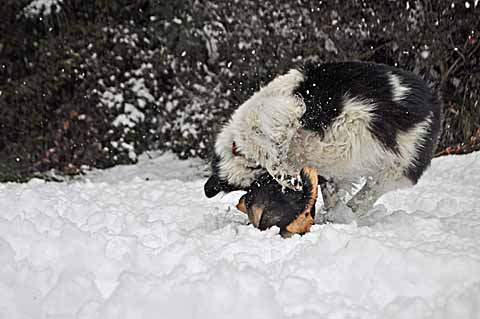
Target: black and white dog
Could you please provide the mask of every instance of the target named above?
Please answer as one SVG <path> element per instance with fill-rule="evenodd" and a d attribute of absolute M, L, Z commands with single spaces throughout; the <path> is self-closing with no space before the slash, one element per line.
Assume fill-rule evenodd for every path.
<path fill-rule="evenodd" d="M 326 208 L 334 208 L 337 202 L 335 191 L 339 189 L 351 190 L 352 181 L 362 176 L 367 177 L 366 186 L 347 203 L 354 211 L 367 211 L 381 195 L 390 190 L 415 184 L 430 163 L 440 132 L 440 103 L 437 97 L 419 77 L 411 73 L 385 65 L 357 62 L 330 63 L 322 64 L 310 62 L 300 69 L 292 69 L 287 74 L 277 77 L 247 100 L 237 109 L 217 137 L 211 175 L 204 187 L 206 197 L 212 197 L 219 193 L 248 188 L 260 175 L 268 173 L 286 187 L 295 188 L 300 170 L 306 166 L 313 166 L 321 176 L 328 179 L 335 187 L 322 190 Z"/>

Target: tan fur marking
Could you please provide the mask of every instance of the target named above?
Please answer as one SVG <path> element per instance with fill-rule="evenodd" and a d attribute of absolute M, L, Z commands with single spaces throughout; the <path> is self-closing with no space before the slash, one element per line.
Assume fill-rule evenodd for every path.
<path fill-rule="evenodd" d="M 307 212 L 305 211 L 310 212 L 310 211 L 315 205 L 317 200 L 318 194 L 318 177 L 316 169 L 308 166 L 303 169 L 304 173 L 308 176 L 312 185 L 312 191 L 309 197 L 306 207 L 302 213 Z"/>
<path fill-rule="evenodd" d="M 302 170 L 308 177 L 312 185 L 312 190 L 308 197 L 308 200 L 304 209 L 297 217 L 296 219 L 289 224 L 286 228 L 287 231 L 291 233 L 303 234 L 310 231 L 310 227 L 314 224 L 314 220 L 310 213 L 311 209 L 315 206 L 317 200 L 318 194 L 318 178 L 316 169 L 312 167 L 306 167 Z"/>
<path fill-rule="evenodd" d="M 285 229 L 291 233 L 302 234 L 309 232 L 310 228 L 314 223 L 314 221 L 310 213 L 306 212 L 301 214 L 291 223 Z"/>
<path fill-rule="evenodd" d="M 243 195 L 240 199 L 236 206 L 237 209 L 242 212 L 246 214 L 248 214 L 247 209 L 245 202 L 245 195 Z"/>

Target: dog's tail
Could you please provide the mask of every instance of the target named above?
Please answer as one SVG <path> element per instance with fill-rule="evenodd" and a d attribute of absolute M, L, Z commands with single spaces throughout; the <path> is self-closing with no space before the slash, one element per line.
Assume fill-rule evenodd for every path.
<path fill-rule="evenodd" d="M 303 190 L 305 202 L 304 207 L 304 211 L 309 211 L 315 206 L 318 196 L 318 177 L 316 169 L 312 167 L 307 166 L 302 169 L 300 173 L 301 178 L 303 183 Z"/>

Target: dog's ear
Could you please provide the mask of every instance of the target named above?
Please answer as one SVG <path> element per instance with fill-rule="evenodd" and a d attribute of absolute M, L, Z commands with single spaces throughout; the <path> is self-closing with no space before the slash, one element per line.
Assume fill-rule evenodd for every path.
<path fill-rule="evenodd" d="M 310 207 L 315 205 L 318 195 L 318 177 L 316 169 L 312 167 L 307 166 L 302 169 L 300 173 L 301 178 L 303 183 L 303 189 L 304 197 L 311 200 L 305 203 Z"/>
<path fill-rule="evenodd" d="M 207 198 L 211 198 L 218 194 L 222 189 L 222 184 L 220 179 L 217 175 L 213 174 L 207 181 L 204 186 L 204 191 Z"/>
<path fill-rule="evenodd" d="M 282 234 L 283 237 L 289 237 L 293 234 L 304 234 L 310 231 L 310 227 L 314 224 L 315 210 L 315 205 L 317 200 L 318 194 L 318 177 L 315 168 L 311 167 L 306 167 L 302 169 L 300 174 L 303 182 L 303 208 L 293 221 L 289 224 L 286 227 Z"/>
<path fill-rule="evenodd" d="M 303 182 L 303 191 L 304 195 L 303 196 L 305 200 L 303 213 L 310 212 L 311 216 L 315 219 L 315 207 L 318 197 L 318 190 L 319 180 L 316 169 L 308 166 L 303 168 L 300 174 Z"/>

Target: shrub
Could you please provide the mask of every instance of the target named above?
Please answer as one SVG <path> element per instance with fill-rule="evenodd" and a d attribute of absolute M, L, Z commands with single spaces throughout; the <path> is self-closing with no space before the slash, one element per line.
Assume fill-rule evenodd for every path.
<path fill-rule="evenodd" d="M 249 0 L 224 2 L 207 0 L 154 1 L 58 0 L 50 7 L 30 13 L 31 0 L 6 0 L 4 18 L 0 23 L 0 32 L 4 37 L 0 45 L 0 180 L 22 180 L 37 172 L 55 169 L 68 174 L 77 174 L 84 165 L 104 168 L 117 164 L 135 162 L 137 154 L 150 149 L 172 150 L 182 158 L 197 156 L 207 159 L 216 133 L 234 110 L 255 91 L 275 76 L 311 57 L 324 61 L 363 60 L 389 64 L 417 72 L 444 97 L 444 128 L 439 147 L 441 151 L 459 143 L 471 143 L 480 125 L 478 98 L 480 91 L 480 46 L 476 2 L 454 1 L 421 2 L 415 1 L 366 2 L 357 0 L 320 2 L 279 0 L 264 2 Z"/>

